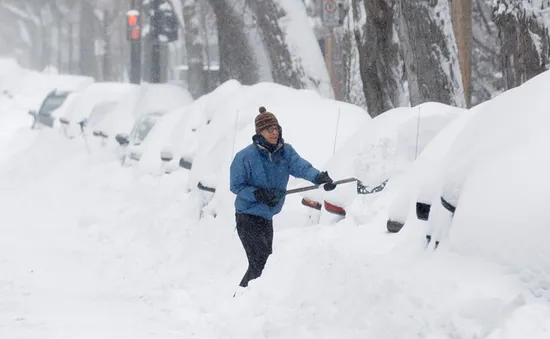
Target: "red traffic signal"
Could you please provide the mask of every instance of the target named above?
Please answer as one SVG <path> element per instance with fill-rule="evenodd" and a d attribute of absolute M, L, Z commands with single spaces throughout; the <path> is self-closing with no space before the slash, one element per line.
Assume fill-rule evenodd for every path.
<path fill-rule="evenodd" d="M 131 10 L 127 12 L 127 39 L 130 40 L 139 40 L 141 37 L 140 17 L 140 13 L 136 10 Z"/>
<path fill-rule="evenodd" d="M 138 15 L 133 14 L 129 14 L 127 18 L 128 20 L 128 26 L 133 27 L 137 25 L 138 25 Z"/>

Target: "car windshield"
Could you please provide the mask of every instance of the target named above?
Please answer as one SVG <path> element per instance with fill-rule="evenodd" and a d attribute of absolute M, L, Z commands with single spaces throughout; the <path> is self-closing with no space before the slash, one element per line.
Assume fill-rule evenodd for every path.
<path fill-rule="evenodd" d="M 156 123 L 159 121 L 162 114 L 160 113 L 150 113 L 145 116 L 136 123 L 133 128 L 130 134 L 130 139 L 135 143 L 141 143 L 147 136 Z"/>
<path fill-rule="evenodd" d="M 111 101 L 113 102 L 105 102 L 95 105 L 88 119 L 88 125 L 93 126 L 97 124 L 107 116 L 109 112 L 113 110 L 116 106 L 118 102 Z"/>
<path fill-rule="evenodd" d="M 42 115 L 51 115 L 52 112 L 61 106 L 67 97 L 69 93 L 65 93 L 61 94 L 57 94 L 49 95 L 45 100 L 40 110 L 39 114 Z"/>

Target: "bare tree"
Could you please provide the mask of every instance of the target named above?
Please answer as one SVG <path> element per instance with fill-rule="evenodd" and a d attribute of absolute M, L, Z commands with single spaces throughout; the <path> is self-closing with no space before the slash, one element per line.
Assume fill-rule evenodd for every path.
<path fill-rule="evenodd" d="M 399 33 L 403 49 L 411 103 L 413 106 L 428 101 L 434 101 L 461 107 L 465 107 L 465 102 L 456 43 L 450 20 L 451 14 L 449 0 L 399 0 L 399 7 L 401 19 Z"/>
<path fill-rule="evenodd" d="M 356 31 L 356 40 L 360 49 L 361 61 L 361 72 L 368 110 L 369 114 L 373 117 L 393 108 L 408 104 L 403 85 L 403 61 L 401 56 L 399 42 L 394 37 L 397 30 L 394 9 L 396 0 L 353 0 L 355 21 L 360 21 L 361 10 L 360 6 L 364 6 L 366 15 L 365 25 L 362 31 Z"/>
<path fill-rule="evenodd" d="M 318 90 L 321 94 L 332 97 L 334 95 L 325 63 L 312 28 L 308 25 L 304 25 L 307 20 L 306 5 L 302 2 L 288 8 L 284 1 L 274 0 L 258 0 L 252 1 L 248 0 L 247 2 L 254 13 L 256 21 L 260 29 L 262 39 L 270 60 L 272 77 L 274 82 L 295 88 L 308 88 Z M 297 46 L 296 41 L 300 41 L 304 45 L 311 46 L 307 52 L 307 57 L 303 52 L 305 46 Z M 300 24 L 300 32 L 284 26 L 292 27 L 293 24 Z M 318 67 L 307 67 L 313 63 Z"/>
<path fill-rule="evenodd" d="M 526 6 L 523 1 L 513 0 L 497 0 L 493 2 L 494 20 L 498 28 L 500 40 L 502 69 L 504 73 L 505 88 L 508 89 L 518 86 L 536 75 L 546 70 L 549 60 L 549 51 L 550 47 L 548 29 L 541 18 L 540 11 L 548 8 L 550 4 L 542 2 L 540 9 Z"/>
<path fill-rule="evenodd" d="M 246 28 L 242 15 L 234 9 L 235 1 L 221 0 L 209 0 L 216 16 L 216 20 L 218 29 L 218 35 L 220 62 L 220 80 L 225 81 L 231 79 L 236 79 L 244 84 L 253 84 L 258 82 L 259 78 L 259 71 L 257 62 L 254 57 L 250 43 L 245 32 Z"/>
<path fill-rule="evenodd" d="M 471 57 L 473 33 L 472 32 L 472 0 L 454 0 L 452 3 L 452 16 L 453 30 L 455 35 L 458 51 L 458 55 L 462 78 L 462 82 L 464 90 L 464 94 L 467 107 L 470 107 L 471 103 L 472 90 L 471 81 Z"/>
<path fill-rule="evenodd" d="M 347 20 L 348 25 L 341 35 L 338 36 L 341 47 L 342 59 L 342 85 L 341 94 L 344 101 L 350 103 L 360 106 L 366 107 L 366 101 L 363 84 L 359 64 L 360 63 L 359 52 L 355 38 L 354 29 L 354 24 L 353 20 Z"/>
<path fill-rule="evenodd" d="M 502 77 L 501 64 L 501 49 L 498 40 L 498 30 L 492 18 L 492 4 L 488 3 L 484 0 L 475 0 L 473 4 L 473 23 L 476 27 L 473 30 L 472 53 L 472 100 L 470 104 L 475 105 L 490 99 L 495 95 L 499 94 L 504 88 L 504 82 Z"/>
<path fill-rule="evenodd" d="M 181 0 L 182 6 L 184 26 L 184 35 L 187 53 L 188 69 L 188 79 L 189 89 L 194 98 L 196 98 L 204 94 L 206 90 L 206 74 L 204 68 L 205 63 L 203 57 L 204 43 L 201 32 L 201 20 L 200 16 L 201 12 L 200 5 L 196 0 Z"/>
<path fill-rule="evenodd" d="M 272 67 L 273 80 L 277 83 L 296 88 L 305 88 L 306 86 L 302 81 L 305 73 L 302 68 L 295 66 L 284 38 L 285 34 L 279 24 L 278 21 L 287 14 L 273 1 L 269 0 L 258 0 L 250 2 L 252 8 L 259 26 L 261 27 L 262 36 L 268 49 Z"/>
<path fill-rule="evenodd" d="M 89 1 L 80 1 L 79 40 L 79 73 L 86 76 L 97 77 L 97 62 L 95 53 L 96 29 L 97 18 L 94 12 L 94 5 Z"/>

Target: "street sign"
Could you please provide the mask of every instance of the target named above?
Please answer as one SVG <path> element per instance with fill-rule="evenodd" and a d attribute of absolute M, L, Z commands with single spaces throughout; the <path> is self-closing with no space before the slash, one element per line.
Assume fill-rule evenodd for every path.
<path fill-rule="evenodd" d="M 343 20 L 345 16 L 346 12 L 346 6 L 344 6 L 344 0 L 321 0 L 322 20 L 324 26 L 329 28 L 338 27 L 343 25 Z"/>

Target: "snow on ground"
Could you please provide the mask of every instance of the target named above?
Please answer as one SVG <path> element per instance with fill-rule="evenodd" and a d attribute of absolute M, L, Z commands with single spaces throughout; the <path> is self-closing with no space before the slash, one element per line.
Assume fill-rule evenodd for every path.
<path fill-rule="evenodd" d="M 492 263 L 464 257 L 449 252 L 431 253 L 395 249 L 395 238 L 385 233 L 381 224 L 356 225 L 346 221 L 336 226 L 323 225 L 312 227 L 298 224 L 289 229 L 276 228 L 274 253 L 262 278 L 253 282 L 246 293 L 236 298 L 231 297 L 247 265 L 231 219 L 206 218 L 195 224 L 184 214 L 191 195 L 183 190 L 187 172 L 181 171 L 162 177 L 143 176 L 131 169 L 120 167 L 111 154 L 87 155 L 79 142 L 69 142 L 53 131 L 45 130 L 33 146 L 2 167 L 0 203 L 5 209 L 1 227 L 0 268 L 9 274 L 0 278 L 0 329 L 10 337 L 40 338 L 186 338 L 194 336 L 201 338 L 319 338 L 400 337 L 417 338 L 442 337 L 452 334 L 457 338 L 487 337 L 496 331 L 508 332 L 530 330 L 535 336 L 548 326 L 546 316 L 550 313 L 549 306 L 532 302 L 515 276 Z"/>
<path fill-rule="evenodd" d="M 437 251 L 424 251 L 420 243 L 385 233 L 385 208 L 375 209 L 364 206 L 368 222 L 358 224 L 351 217 L 335 225 L 309 225 L 289 200 L 282 216 L 275 220 L 274 254 L 269 259 L 263 276 L 252 282 L 247 290 L 232 297 L 247 265 L 245 255 L 234 229 L 234 219 L 231 215 L 205 216 L 200 220 L 194 215 L 198 197 L 195 191 L 187 191 L 190 172 L 181 170 L 162 176 L 146 174 L 134 167 L 122 167 L 111 148 L 95 148 L 88 155 L 82 138 L 67 139 L 55 130 L 45 129 L 28 137 L 25 130 L 18 130 L 9 137 L 28 140 L 29 145 L 0 163 L 0 205 L 3 209 L 0 230 L 0 302 L 0 334 L 7 338 L 251 338 L 402 338 L 507 339 L 526 338 L 547 339 L 550 332 L 550 303 L 533 295 L 522 280 L 523 276 L 501 264 L 491 256 L 481 256 L 463 249 L 459 253 L 445 247 Z M 311 133 L 298 133 L 308 125 L 281 115 L 292 143 L 311 141 Z M 260 98 L 250 97 L 249 108 L 243 108 L 241 130 L 248 132 Z M 200 139 L 227 139 L 232 133 L 220 134 L 215 117 L 209 127 L 200 129 Z M 323 160 L 324 149 L 303 147 L 302 156 Z M 231 105 L 230 115 L 221 119 L 228 131 L 233 131 L 235 113 Z M 332 145 L 334 137 L 333 133 L 314 140 Z M 223 204 L 230 206 L 233 197 L 220 195 Z M 518 214 L 515 220 L 529 222 L 531 216 Z M 331 116 L 318 105 L 319 116 Z M 285 110 L 265 104 L 277 114 Z M 382 191 L 376 199 L 389 202 Z"/>

